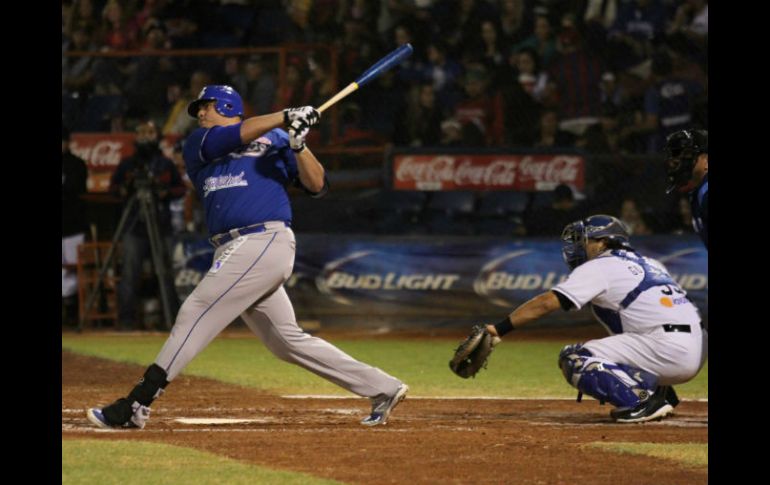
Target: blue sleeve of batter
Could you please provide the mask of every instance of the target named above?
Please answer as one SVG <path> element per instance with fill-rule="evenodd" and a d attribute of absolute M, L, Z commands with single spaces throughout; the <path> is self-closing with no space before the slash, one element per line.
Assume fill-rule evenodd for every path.
<path fill-rule="evenodd" d="M 198 165 L 204 163 L 209 163 L 232 152 L 238 148 L 243 144 L 240 137 L 240 128 L 241 122 L 237 124 L 224 127 L 220 126 L 216 126 L 209 129 L 201 128 L 194 130 L 188 137 L 185 142 L 183 152 L 183 157 L 188 164 Z"/>

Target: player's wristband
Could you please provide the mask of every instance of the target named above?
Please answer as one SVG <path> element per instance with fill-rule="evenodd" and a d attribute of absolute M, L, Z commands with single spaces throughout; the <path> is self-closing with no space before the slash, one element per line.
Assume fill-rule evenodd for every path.
<path fill-rule="evenodd" d="M 499 337 L 502 337 L 515 329 L 507 316 L 505 319 L 498 323 L 494 325 Z"/>
<path fill-rule="evenodd" d="M 300 148 L 296 149 L 292 147 L 291 149 L 293 150 L 295 154 L 298 154 L 302 152 L 306 149 L 306 145 L 304 143 Z"/>

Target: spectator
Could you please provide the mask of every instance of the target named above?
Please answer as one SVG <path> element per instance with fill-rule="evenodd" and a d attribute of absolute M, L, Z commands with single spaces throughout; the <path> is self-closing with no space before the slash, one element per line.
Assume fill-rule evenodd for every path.
<path fill-rule="evenodd" d="M 457 120 L 453 118 L 450 118 L 443 121 L 440 126 L 441 128 L 441 135 L 440 146 L 451 147 L 459 147 L 463 146 L 463 133 L 462 124 Z"/>
<path fill-rule="evenodd" d="M 509 61 L 518 73 L 517 80 L 523 89 L 535 100 L 539 102 L 544 96 L 548 79 L 548 75 L 540 69 L 537 54 L 532 48 L 523 48 L 511 54 Z"/>
<path fill-rule="evenodd" d="M 306 77 L 302 68 L 302 61 L 297 57 L 293 57 L 287 62 L 286 69 L 286 76 L 284 85 L 278 87 L 278 91 L 277 98 L 272 109 L 266 112 L 278 110 L 277 106 L 300 106 L 303 96 L 303 84 Z"/>
<path fill-rule="evenodd" d="M 672 61 L 667 52 L 663 51 L 653 58 L 651 85 L 646 91 L 644 97 L 644 111 L 639 120 L 632 125 L 626 127 L 621 130 L 621 137 L 626 144 L 631 137 L 641 137 L 642 152 L 652 154 L 659 153 L 662 149 L 667 136 L 673 132 L 694 127 L 692 121 L 692 111 L 697 97 L 703 93 L 703 88 L 694 81 L 686 80 L 672 74 Z"/>
<path fill-rule="evenodd" d="M 542 113 L 540 117 L 540 130 L 538 139 L 535 143 L 535 147 L 546 148 L 563 148 L 572 147 L 574 143 L 574 135 L 563 130 L 559 129 L 558 116 L 554 110 L 546 109 Z"/>
<path fill-rule="evenodd" d="M 585 49 L 583 41 L 574 23 L 574 18 L 570 15 L 565 15 L 562 19 L 562 28 L 559 34 L 559 55 L 555 58 L 548 71 L 549 79 L 553 81 L 556 91 L 560 116 L 563 120 L 562 129 L 568 129 L 579 136 L 588 125 L 595 123 L 600 112 L 600 81 L 603 70 L 600 59 Z"/>
<path fill-rule="evenodd" d="M 548 236 L 552 237 L 555 234 L 559 234 L 566 224 L 578 219 L 582 216 L 572 190 L 570 187 L 564 184 L 560 184 L 553 189 L 552 201 L 550 205 L 542 207 L 535 207 L 525 214 L 524 220 L 526 233 L 527 236 Z"/>
<path fill-rule="evenodd" d="M 171 106 L 170 110 L 162 129 L 162 135 L 174 135 L 183 136 L 196 126 L 195 120 L 188 115 L 187 110 L 187 106 L 192 100 L 196 99 L 198 95 L 205 86 L 211 82 L 211 78 L 206 72 L 200 71 L 195 71 L 190 78 L 188 90 L 182 90 L 180 83 L 176 82 L 172 82 L 169 86 L 167 91 L 168 95 L 168 101 Z"/>
<path fill-rule="evenodd" d="M 374 131 L 379 134 L 383 141 L 393 139 L 397 123 L 405 116 L 406 108 L 406 97 L 407 87 L 403 83 L 399 83 L 393 69 L 381 75 L 370 85 L 360 93 L 359 98 L 362 106 L 368 107 L 362 111 L 363 128 Z"/>
<path fill-rule="evenodd" d="M 552 33 L 552 27 L 550 21 L 546 15 L 539 15 L 535 17 L 534 29 L 534 33 L 523 41 L 515 45 L 511 50 L 515 52 L 525 48 L 531 48 L 536 52 L 546 70 L 557 53 L 556 42 Z"/>
<path fill-rule="evenodd" d="M 500 27 L 501 45 L 511 46 L 521 41 L 525 33 L 526 15 L 525 0 L 500 0 L 500 16 L 499 14 Z"/>
<path fill-rule="evenodd" d="M 165 119 L 167 104 L 167 89 L 179 73 L 176 63 L 171 57 L 161 56 L 139 56 L 136 60 L 124 88 L 129 104 L 133 109 L 129 115 L 136 117 L 145 116 L 139 110 L 147 111 L 152 119 Z M 171 44 L 167 42 L 165 30 L 160 23 L 150 22 L 145 27 L 144 37 L 141 41 L 142 50 L 151 51 L 168 50 Z"/>
<path fill-rule="evenodd" d="M 685 53 L 690 58 L 703 66 L 707 65 L 708 29 L 708 2 L 704 0 L 685 0 L 678 8 L 674 18 L 667 30 L 667 43 L 679 51 Z"/>
<path fill-rule="evenodd" d="M 247 60 L 246 71 L 247 89 L 244 91 L 246 103 L 255 114 L 260 114 L 269 113 L 275 103 L 276 91 L 276 83 L 274 75 L 269 70 L 264 59 L 258 55 L 254 55 Z"/>
<path fill-rule="evenodd" d="M 607 49 L 607 38 L 608 32 L 615 22 L 618 7 L 617 0 L 587 0 L 583 16 L 585 37 L 587 47 L 594 52 L 605 53 Z"/>
<path fill-rule="evenodd" d="M 621 204 L 620 219 L 627 225 L 629 234 L 637 236 L 644 235 L 648 235 L 652 234 L 652 231 L 649 227 L 642 213 L 639 209 L 636 201 L 632 198 L 625 198 Z"/>
<path fill-rule="evenodd" d="M 618 114 L 618 110 L 613 104 L 605 104 L 602 109 L 602 113 L 598 123 L 588 127 L 585 133 L 576 144 L 576 146 L 585 150 L 590 153 L 599 154 L 613 154 L 621 152 L 620 137 L 620 132 Z"/>
<path fill-rule="evenodd" d="M 634 0 L 620 6 L 614 23 L 608 33 L 609 63 L 614 70 L 619 71 L 631 68 L 651 57 L 655 46 L 664 34 L 665 24 L 665 11 L 660 0 Z"/>
<path fill-rule="evenodd" d="M 83 97 L 92 91 L 94 78 L 93 65 L 95 61 L 95 57 L 85 56 L 80 57 L 65 57 L 63 61 L 62 76 L 62 80 L 63 94 L 76 94 L 77 92 L 78 97 Z M 69 51 L 95 51 L 96 47 L 92 40 L 91 32 L 85 28 L 76 28 L 72 33 L 70 42 L 68 48 Z"/>
<path fill-rule="evenodd" d="M 527 47 L 519 51 L 512 52 L 509 57 L 509 78 L 503 85 L 501 92 L 502 96 L 506 144 L 519 147 L 531 147 L 536 141 L 538 137 L 541 105 L 539 101 L 545 90 L 545 83 L 547 76 L 538 70 L 535 51 Z"/>
<path fill-rule="evenodd" d="M 85 194 L 87 189 L 87 169 L 85 161 L 70 152 L 70 133 L 68 127 L 62 126 L 62 272 L 62 302 L 64 319 L 71 324 L 77 320 L 77 298 L 78 284 L 76 272 L 63 266 L 77 264 L 77 245 L 84 243 L 87 226 L 85 204 L 81 196 Z"/>
<path fill-rule="evenodd" d="M 224 75 L 226 79 L 226 84 L 232 86 L 239 92 L 246 93 L 247 91 L 247 84 L 248 80 L 243 68 L 239 57 L 235 55 L 230 55 L 225 58 L 224 67 Z"/>
<path fill-rule="evenodd" d="M 410 56 L 400 63 L 396 71 L 396 75 L 399 82 L 404 83 L 416 83 L 420 81 L 424 69 L 422 55 L 419 43 L 415 48 L 415 52 Z M 395 27 L 394 34 L 395 45 L 389 46 L 393 48 L 409 43 L 414 47 L 416 43 L 414 37 L 412 29 L 407 24 L 400 24 Z"/>
<path fill-rule="evenodd" d="M 459 99 L 462 97 L 462 90 L 458 84 L 462 74 L 462 69 L 459 63 L 447 56 L 447 46 L 445 42 L 436 39 L 427 46 L 427 52 L 428 62 L 423 68 L 423 72 L 422 79 L 430 81 L 432 84 L 438 100 L 439 104 L 451 110 Z"/>
<path fill-rule="evenodd" d="M 411 146 L 437 146 L 441 138 L 441 126 L 442 114 L 440 109 L 437 105 L 435 93 L 431 84 L 427 83 L 414 87 L 411 91 L 406 114 L 403 124 L 403 128 L 396 131 L 394 140 L 398 144 L 403 144 Z"/>
<path fill-rule="evenodd" d="M 95 32 L 98 26 L 93 0 L 74 0 L 68 14 L 65 27 L 65 34 L 71 40 L 76 31 L 80 30 L 91 33 Z"/>
<path fill-rule="evenodd" d="M 138 33 L 135 27 L 129 25 L 128 19 L 124 8 L 118 0 L 108 0 L 102 12 L 102 22 L 100 27 L 99 42 L 102 47 L 108 50 L 129 50 L 135 48 L 137 44 Z"/>
<path fill-rule="evenodd" d="M 162 154 L 158 146 L 158 130 L 152 121 L 144 120 L 136 128 L 135 154 L 122 160 L 113 174 L 110 184 L 110 192 L 120 197 L 126 204 L 135 193 L 141 183 L 147 183 L 157 209 L 158 228 L 166 245 L 161 251 L 167 251 L 163 259 L 168 262 L 168 251 L 170 251 L 172 230 L 170 208 L 171 200 L 184 196 L 186 188 L 173 162 Z M 118 323 L 122 330 L 140 329 L 137 317 L 137 300 L 141 287 L 142 261 L 150 253 L 150 245 L 146 222 L 140 209 L 136 203 L 127 217 L 122 236 L 123 266 L 118 292 Z M 170 298 L 171 310 L 172 315 L 176 313 L 179 302 L 176 294 L 172 275 L 168 273 L 163 283 Z M 160 274 L 161 268 L 155 268 Z"/>
<path fill-rule="evenodd" d="M 443 37 L 454 51 L 461 52 L 464 46 L 478 43 L 481 24 L 483 20 L 494 18 L 496 14 L 487 2 L 480 0 L 460 0 L 454 4 L 454 10 L 449 17 L 449 25 L 443 27 L 441 31 Z"/>
<path fill-rule="evenodd" d="M 501 84 L 500 73 L 506 60 L 501 45 L 501 37 L 496 23 L 490 20 L 486 20 L 481 23 L 480 34 L 481 44 L 468 46 L 474 53 L 470 58 L 483 64 L 491 74 L 492 86 L 496 88 Z M 478 52 L 481 54 L 479 58 Z"/>
<path fill-rule="evenodd" d="M 331 78 L 329 76 L 327 63 L 322 60 L 311 57 L 308 60 L 310 73 L 310 77 L 305 83 L 303 93 L 303 98 L 302 105 L 320 106 L 335 94 Z"/>
<path fill-rule="evenodd" d="M 688 234 L 694 234 L 692 211 L 690 203 L 687 196 L 682 196 L 677 200 L 676 211 L 676 221 L 672 232 L 677 235 Z"/>
<path fill-rule="evenodd" d="M 489 88 L 489 77 L 485 68 L 477 64 L 469 67 L 465 77 L 465 89 L 466 97 L 455 106 L 454 117 L 464 125 L 473 124 L 484 136 L 484 145 L 491 146 L 502 145 L 504 129 L 503 122 L 503 108 L 502 97 L 498 92 L 490 93 Z"/>

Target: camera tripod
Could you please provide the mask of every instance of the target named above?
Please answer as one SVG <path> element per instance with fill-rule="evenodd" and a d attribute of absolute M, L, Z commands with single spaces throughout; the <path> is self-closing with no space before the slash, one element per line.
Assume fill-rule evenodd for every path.
<path fill-rule="evenodd" d="M 86 316 L 91 309 L 102 285 L 103 280 L 113 258 L 117 244 L 122 238 L 126 231 L 130 230 L 139 219 L 143 219 L 149 239 L 152 261 L 158 281 L 160 296 L 166 329 L 170 329 L 173 324 L 175 316 L 172 312 L 171 298 L 175 295 L 170 295 L 166 283 L 169 273 L 169 268 L 165 245 L 158 226 L 155 196 L 151 188 L 149 178 L 136 178 L 135 183 L 136 190 L 128 200 L 122 214 L 112 239 L 110 247 L 98 273 L 98 277 L 94 286 L 89 292 L 78 326 L 78 331 L 81 331 L 84 325 Z M 132 216 L 132 211 L 138 203 L 139 211 L 133 214 L 133 220 L 128 224 Z"/>

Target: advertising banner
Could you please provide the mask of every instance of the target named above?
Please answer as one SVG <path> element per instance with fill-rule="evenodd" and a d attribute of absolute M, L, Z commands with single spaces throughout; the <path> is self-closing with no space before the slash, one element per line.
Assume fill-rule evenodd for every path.
<path fill-rule="evenodd" d="M 353 318 L 365 323 L 372 319 L 397 321 L 405 319 L 429 322 L 491 318 L 499 318 L 527 300 L 552 287 L 567 277 L 569 272 L 561 257 L 559 241 L 535 239 L 505 240 L 486 238 L 402 238 L 392 237 L 301 234 L 297 236 L 297 255 L 293 274 L 286 286 L 299 318 L 328 319 Z M 696 237 L 649 236 L 634 238 L 635 247 L 643 254 L 661 261 L 707 319 L 708 309 L 708 273 L 707 252 Z M 208 269 L 214 250 L 203 241 L 188 241 L 175 254 L 178 288 L 186 285 L 187 294 Z M 545 323 L 585 321 L 587 312 L 558 312 L 544 319 Z"/>
<path fill-rule="evenodd" d="M 585 161 L 584 156 L 573 154 L 425 154 L 400 153 L 392 156 L 392 174 L 393 188 L 397 190 L 493 190 L 546 191 L 553 190 L 558 184 L 567 184 L 581 192 L 584 188 Z"/>
<path fill-rule="evenodd" d="M 70 149 L 72 153 L 86 161 L 88 171 L 87 188 L 88 192 L 107 192 L 112 174 L 118 165 L 121 159 L 134 154 L 135 133 L 72 133 L 71 138 Z M 163 137 L 159 146 L 166 156 L 171 158 L 172 148 L 180 136 L 175 135 Z"/>

